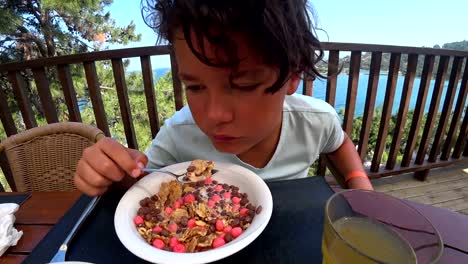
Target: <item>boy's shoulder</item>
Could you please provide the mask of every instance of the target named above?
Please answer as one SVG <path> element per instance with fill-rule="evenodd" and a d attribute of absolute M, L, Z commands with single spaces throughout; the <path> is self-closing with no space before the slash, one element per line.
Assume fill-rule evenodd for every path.
<path fill-rule="evenodd" d="M 323 100 L 308 96 L 297 94 L 286 96 L 285 101 L 283 107 L 283 112 L 292 112 L 315 113 L 326 113 L 335 115 L 336 113 L 335 109 L 329 104 Z"/>
<path fill-rule="evenodd" d="M 165 120 L 165 125 L 173 126 L 185 126 L 196 125 L 188 105 L 185 105 L 172 116 L 169 118 Z"/>

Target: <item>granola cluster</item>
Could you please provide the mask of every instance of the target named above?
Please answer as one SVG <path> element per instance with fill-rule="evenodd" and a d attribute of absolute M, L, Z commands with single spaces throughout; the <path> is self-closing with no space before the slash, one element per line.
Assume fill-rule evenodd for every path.
<path fill-rule="evenodd" d="M 140 207 L 134 221 L 140 235 L 151 245 L 160 249 L 176 252 L 197 252 L 219 247 L 237 238 L 242 232 L 248 228 L 256 214 L 261 213 L 262 207 L 251 204 L 246 193 L 240 192 L 238 187 L 226 184 L 221 184 L 206 175 L 204 180 L 186 183 L 175 181 L 162 183 L 159 192 L 151 197 L 147 197 L 140 201 Z"/>
<path fill-rule="evenodd" d="M 212 161 L 198 160 L 194 160 L 187 169 L 187 173 L 186 174 L 189 181 L 195 182 L 199 181 L 204 180 L 212 175 L 212 171 L 214 167 L 214 162 Z"/>

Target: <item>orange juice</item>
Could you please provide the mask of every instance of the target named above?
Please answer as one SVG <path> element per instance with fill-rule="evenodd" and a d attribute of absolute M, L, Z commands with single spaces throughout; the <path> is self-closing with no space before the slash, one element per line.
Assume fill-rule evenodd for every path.
<path fill-rule="evenodd" d="M 325 225 L 324 230 L 324 238 L 322 244 L 323 264 L 360 263 L 358 264 L 376 263 L 417 264 L 416 256 L 410 245 L 395 232 L 385 225 L 367 218 L 357 217 L 343 217 L 333 223 L 334 228 L 347 243 L 336 236 L 331 230 L 329 226 Z M 359 254 L 348 245 L 350 245 L 362 253 Z"/>

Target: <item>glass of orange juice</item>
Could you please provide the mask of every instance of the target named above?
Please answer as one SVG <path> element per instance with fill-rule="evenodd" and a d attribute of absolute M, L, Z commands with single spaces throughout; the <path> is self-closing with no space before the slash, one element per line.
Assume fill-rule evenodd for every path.
<path fill-rule="evenodd" d="M 379 192 L 359 190 L 348 190 L 334 194 L 327 202 L 325 208 L 325 217 L 322 246 L 323 264 L 359 263 L 364 264 L 370 263 L 401 264 L 419 264 L 438 263 L 443 251 L 443 242 L 438 232 L 429 220 L 408 204 L 398 199 Z"/>

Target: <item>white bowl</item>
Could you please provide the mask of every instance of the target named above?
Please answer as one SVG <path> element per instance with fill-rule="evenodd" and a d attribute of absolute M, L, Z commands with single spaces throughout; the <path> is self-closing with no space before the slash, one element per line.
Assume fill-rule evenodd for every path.
<path fill-rule="evenodd" d="M 139 181 L 127 191 L 120 201 L 117 207 L 114 218 L 115 230 L 120 240 L 127 249 L 137 256 L 143 259 L 155 263 L 166 264 L 182 263 L 186 264 L 207 263 L 221 259 L 233 254 L 244 248 L 260 235 L 267 225 L 272 214 L 273 204 L 271 193 L 264 181 L 256 174 L 238 165 L 215 162 L 215 169 L 220 170 L 212 178 L 221 183 L 225 183 L 239 187 L 240 191 L 248 194 L 249 201 L 256 206 L 262 206 L 261 212 L 255 216 L 250 226 L 238 237 L 232 241 L 218 248 L 196 253 L 176 253 L 158 249 L 148 244 L 138 233 L 133 221 L 140 206 L 139 201 L 144 198 L 153 195 L 159 191 L 160 183 L 173 180 L 174 177 L 166 174 L 155 172 L 146 176 Z M 176 173 L 184 173 L 191 162 L 185 162 L 172 165 L 165 168 Z"/>

